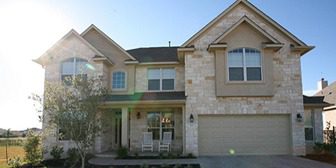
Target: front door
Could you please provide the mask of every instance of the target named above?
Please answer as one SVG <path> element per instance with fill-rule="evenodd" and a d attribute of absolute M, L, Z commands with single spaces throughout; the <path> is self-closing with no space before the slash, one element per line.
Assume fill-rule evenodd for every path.
<path fill-rule="evenodd" d="M 121 125 L 121 109 L 115 109 L 115 120 L 114 125 L 115 123 L 114 130 L 115 128 L 114 132 L 115 136 L 114 134 L 114 145 L 112 145 L 118 148 L 121 147 L 121 128 L 122 130 Z"/>

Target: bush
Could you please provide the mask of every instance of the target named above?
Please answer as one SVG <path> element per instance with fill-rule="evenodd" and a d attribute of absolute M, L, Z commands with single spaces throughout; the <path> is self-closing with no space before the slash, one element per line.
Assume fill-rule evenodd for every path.
<path fill-rule="evenodd" d="M 128 156 L 128 149 L 125 147 L 120 147 L 119 149 L 118 147 L 117 154 L 118 158 L 122 158 L 120 159 L 125 158 Z"/>
<path fill-rule="evenodd" d="M 78 152 L 77 148 L 72 148 L 67 151 L 67 156 L 68 156 L 64 164 L 65 167 L 72 167 L 77 164 L 79 163 L 80 157 L 80 156 Z"/>
<path fill-rule="evenodd" d="M 20 168 L 22 164 L 21 158 L 19 157 L 13 157 L 15 158 L 10 158 L 8 164 L 9 167 L 12 168 Z"/>
<path fill-rule="evenodd" d="M 29 132 L 27 138 L 26 142 L 24 145 L 24 149 L 26 154 L 25 155 L 25 159 L 28 163 L 33 165 L 33 166 L 37 165 L 41 162 L 42 158 L 42 151 L 40 145 L 40 137 L 36 135 L 35 135 L 31 132 Z"/>
<path fill-rule="evenodd" d="M 50 150 L 50 154 L 53 158 L 53 159 L 57 160 L 61 159 L 61 156 L 63 153 L 64 152 L 63 147 L 60 147 L 56 145 L 57 146 L 53 146 L 51 152 Z"/>
<path fill-rule="evenodd" d="M 320 153 L 332 153 L 336 154 L 336 146 L 332 144 L 326 143 L 315 143 L 315 144 L 314 148 L 315 152 Z"/>

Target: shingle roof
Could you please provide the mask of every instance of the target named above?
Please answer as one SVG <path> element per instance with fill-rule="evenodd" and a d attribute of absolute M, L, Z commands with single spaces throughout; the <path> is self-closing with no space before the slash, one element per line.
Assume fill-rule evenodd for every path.
<path fill-rule="evenodd" d="M 155 100 L 184 100 L 186 99 L 185 92 L 143 92 L 139 93 L 139 92 L 132 95 L 108 95 L 105 100 L 106 101 L 138 101 Z"/>
<path fill-rule="evenodd" d="M 318 105 L 323 107 L 331 105 L 332 104 L 330 104 L 326 102 L 324 102 L 324 97 L 322 96 L 307 96 L 303 95 L 303 99 L 304 105 Z"/>
<path fill-rule="evenodd" d="M 324 101 L 329 103 L 332 104 L 336 104 L 336 82 L 333 82 L 333 83 L 323 89 L 314 95 L 317 96 L 324 96 Z"/>
<path fill-rule="evenodd" d="M 177 50 L 178 47 L 152 47 L 148 48 L 139 48 L 135 49 L 127 50 L 128 53 L 137 59 L 140 63 L 143 62 L 176 62 L 178 61 Z"/>

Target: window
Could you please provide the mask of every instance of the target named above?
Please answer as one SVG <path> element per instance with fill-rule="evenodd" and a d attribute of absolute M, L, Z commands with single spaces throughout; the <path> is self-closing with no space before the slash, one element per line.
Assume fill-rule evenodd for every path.
<path fill-rule="evenodd" d="M 304 113 L 305 113 L 304 120 L 305 136 L 305 140 L 308 141 L 313 141 L 314 139 L 313 121 L 313 115 L 311 114 L 313 114 L 311 110 L 305 110 Z"/>
<path fill-rule="evenodd" d="M 113 72 L 112 77 L 112 89 L 118 90 L 121 89 L 125 89 L 126 87 L 126 73 L 121 71 L 115 71 L 117 72 Z"/>
<path fill-rule="evenodd" d="M 152 69 L 148 69 L 147 77 L 148 79 L 148 90 L 156 90 L 160 91 L 165 90 L 174 90 L 175 88 L 175 79 L 176 73 L 174 68 L 150 68 Z"/>
<path fill-rule="evenodd" d="M 262 80 L 261 67 L 261 56 L 260 51 L 256 50 L 257 49 L 245 48 L 238 48 L 240 49 L 236 49 L 229 51 L 228 56 L 228 71 L 229 81 L 258 81 Z"/>
<path fill-rule="evenodd" d="M 61 81 L 67 85 L 71 85 L 72 79 L 75 77 L 80 77 L 86 79 L 87 77 L 87 73 L 88 67 L 87 69 L 88 61 L 80 58 L 71 58 L 64 61 L 61 66 Z"/>
<path fill-rule="evenodd" d="M 172 136 L 174 139 L 174 117 L 173 112 L 148 112 L 147 115 L 147 121 L 148 131 L 153 133 L 153 139 L 157 140 L 161 140 L 164 132 L 172 132 Z"/>

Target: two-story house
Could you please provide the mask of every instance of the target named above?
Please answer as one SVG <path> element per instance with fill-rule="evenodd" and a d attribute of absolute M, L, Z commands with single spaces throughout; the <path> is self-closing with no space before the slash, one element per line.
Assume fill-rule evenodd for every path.
<path fill-rule="evenodd" d="M 173 133 L 172 150 L 199 155 L 223 155 L 231 153 L 240 154 L 282 154 L 305 155 L 305 144 L 304 123 L 302 119 L 304 115 L 300 61 L 301 56 L 314 48 L 303 42 L 246 0 L 237 0 L 232 5 L 179 47 L 159 47 L 125 50 L 103 32 L 93 25 L 80 34 L 73 29 L 44 54 L 35 61 L 44 66 L 46 81 L 56 82 L 81 73 L 78 69 L 89 63 L 91 68 L 84 72 L 88 74 L 97 74 L 105 78 L 105 85 L 110 91 L 107 100 L 102 104 L 101 111 L 96 111 L 105 117 L 110 117 L 112 124 L 104 129 L 96 140 L 93 151 L 97 153 L 110 150 L 114 150 L 121 146 L 126 146 L 131 151 L 141 151 L 142 133 L 148 131 L 153 133 L 155 151 L 164 132 L 168 131 Z M 44 142 L 46 148 L 59 144 L 67 148 L 71 147 L 71 141 L 60 140 L 55 136 L 49 136 Z M 43 123 L 43 128 L 47 127 L 47 123 Z"/>

